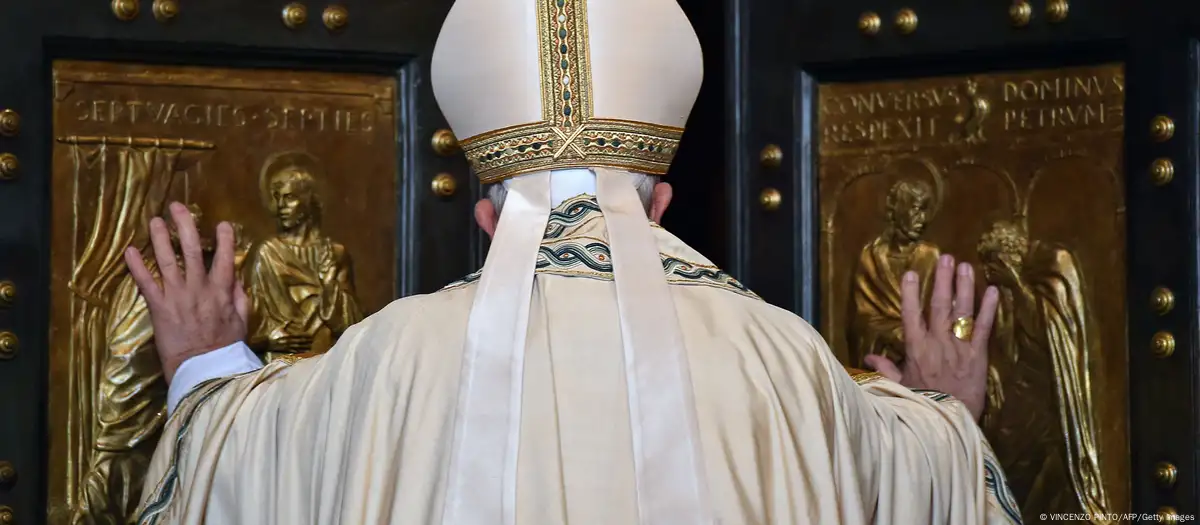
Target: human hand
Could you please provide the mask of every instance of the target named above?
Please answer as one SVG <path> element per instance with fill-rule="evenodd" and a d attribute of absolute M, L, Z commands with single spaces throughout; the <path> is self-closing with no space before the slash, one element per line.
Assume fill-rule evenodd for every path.
<path fill-rule="evenodd" d="M 156 260 L 161 273 L 161 285 L 146 267 L 138 250 L 132 247 L 125 249 L 126 263 L 148 307 L 154 332 L 156 347 L 168 384 L 180 365 L 189 358 L 227 346 L 245 338 L 248 312 L 247 300 L 239 280 L 234 278 L 234 231 L 228 223 L 221 223 L 217 229 L 217 247 L 210 272 L 206 271 L 199 234 L 188 208 L 178 203 L 171 203 L 170 212 L 177 231 L 182 255 L 182 268 L 171 242 L 171 236 L 164 221 L 156 217 L 150 221 L 150 234 Z"/>
<path fill-rule="evenodd" d="M 919 277 L 913 272 L 905 273 L 901 286 L 902 310 L 905 338 L 906 358 L 901 368 L 882 356 L 866 356 L 866 364 L 888 378 L 910 388 L 934 390 L 948 394 L 962 401 L 978 421 L 986 406 L 988 366 L 987 346 L 998 303 L 998 291 L 990 285 L 986 290 L 969 340 L 958 339 L 952 332 L 956 318 L 972 318 L 974 307 L 974 269 L 967 263 L 958 264 L 956 275 L 953 256 L 942 255 L 936 270 L 928 320 L 922 314 Z"/>

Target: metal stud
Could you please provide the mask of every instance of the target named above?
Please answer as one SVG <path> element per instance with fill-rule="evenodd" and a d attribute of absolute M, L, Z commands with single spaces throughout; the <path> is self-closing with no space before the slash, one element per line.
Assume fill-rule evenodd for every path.
<path fill-rule="evenodd" d="M 1158 142 L 1165 142 L 1173 137 L 1175 129 L 1175 125 L 1172 119 L 1164 115 L 1155 116 L 1152 122 L 1150 128 L 1151 137 Z"/>
<path fill-rule="evenodd" d="M 15 357 L 19 348 L 19 341 L 16 335 L 11 332 L 3 331 L 0 334 L 0 360 L 9 360 Z"/>
<path fill-rule="evenodd" d="M 0 180 L 11 180 L 17 177 L 20 167 L 19 159 L 14 155 L 10 153 L 0 153 Z"/>
<path fill-rule="evenodd" d="M 1030 22 L 1032 18 L 1032 6 L 1028 1 L 1022 0 L 1017 0 L 1009 7 L 1009 15 L 1012 22 L 1013 26 L 1018 28 L 1027 26 Z"/>
<path fill-rule="evenodd" d="M 919 19 L 913 9 L 905 8 L 898 11 L 896 16 L 895 23 L 898 31 L 902 34 L 912 34 L 917 28 Z"/>
<path fill-rule="evenodd" d="M 447 157 L 457 154 L 460 150 L 460 146 L 456 137 L 452 131 L 448 129 L 439 129 L 433 135 L 431 141 L 432 148 L 436 154 Z"/>
<path fill-rule="evenodd" d="M 0 488 L 11 488 L 16 483 L 17 477 L 17 472 L 15 467 L 10 461 L 0 461 Z"/>
<path fill-rule="evenodd" d="M 112 0 L 110 5 L 113 13 L 119 21 L 130 21 L 136 18 L 140 12 L 140 5 L 139 0 Z"/>
<path fill-rule="evenodd" d="M 12 137 L 18 135 L 20 128 L 20 117 L 18 113 L 10 109 L 0 110 L 0 136 Z"/>
<path fill-rule="evenodd" d="M 1170 462 L 1163 461 L 1156 464 L 1154 478 L 1159 487 L 1163 489 L 1169 489 L 1173 487 L 1177 481 L 1178 471 L 1175 465 Z"/>
<path fill-rule="evenodd" d="M 1046 5 L 1046 12 L 1048 20 L 1053 23 L 1058 23 L 1064 21 L 1067 17 L 1069 13 L 1069 4 L 1068 0 L 1049 0 Z"/>
<path fill-rule="evenodd" d="M 447 198 L 453 196 L 457 190 L 457 182 L 451 174 L 445 173 L 440 173 L 434 177 L 431 183 L 431 189 L 436 196 L 443 198 Z"/>
<path fill-rule="evenodd" d="M 1151 293 L 1151 307 L 1156 314 L 1160 315 L 1164 315 L 1170 312 L 1173 308 L 1175 304 L 1175 297 L 1173 293 L 1170 289 L 1163 287 L 1158 287 Z"/>
<path fill-rule="evenodd" d="M 769 212 L 778 210 L 781 206 L 782 202 L 782 196 L 778 189 L 772 188 L 765 188 L 760 194 L 759 201 L 760 205 L 764 210 Z"/>
<path fill-rule="evenodd" d="M 306 6 L 298 2 L 294 2 L 288 4 L 283 7 L 281 14 L 284 25 L 290 29 L 295 29 L 303 25 L 307 19 L 307 11 Z"/>
<path fill-rule="evenodd" d="M 1157 186 L 1163 186 L 1171 182 L 1173 178 L 1175 170 L 1172 161 L 1167 158 L 1158 158 L 1151 163 L 1150 174 L 1152 183 Z"/>
<path fill-rule="evenodd" d="M 154 0 L 152 7 L 152 11 L 155 19 L 161 23 L 167 23 L 176 17 L 179 12 L 179 6 L 176 0 Z"/>
<path fill-rule="evenodd" d="M 1175 339 L 1171 333 L 1166 331 L 1159 331 L 1152 338 L 1151 349 L 1154 356 L 1160 359 L 1164 359 L 1170 357 L 1174 353 L 1176 345 Z"/>
<path fill-rule="evenodd" d="M 858 26 L 859 31 L 866 35 L 874 35 L 878 33 L 881 28 L 881 19 L 878 14 L 871 12 L 865 12 L 859 17 L 857 26 Z"/>
<path fill-rule="evenodd" d="M 11 307 L 14 303 L 17 296 L 17 292 L 15 284 L 10 281 L 5 280 L 0 282 L 0 307 Z"/>
<path fill-rule="evenodd" d="M 347 25 L 348 21 L 348 11 L 344 6 L 338 5 L 329 5 L 324 11 L 322 15 L 322 19 L 325 26 L 331 31 L 338 31 Z"/>

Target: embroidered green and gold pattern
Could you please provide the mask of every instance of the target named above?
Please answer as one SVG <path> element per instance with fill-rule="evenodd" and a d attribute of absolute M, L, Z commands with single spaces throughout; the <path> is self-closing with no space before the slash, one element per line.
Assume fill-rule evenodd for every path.
<path fill-rule="evenodd" d="M 460 143 L 471 167 L 483 183 L 495 183 L 514 176 L 535 171 L 581 167 L 606 167 L 659 175 L 665 174 L 677 150 L 684 129 L 626 120 L 593 118 L 593 110 L 589 38 L 586 0 L 536 0 L 537 6 L 543 113 L 541 122 L 519 125 L 463 139 Z"/>
<path fill-rule="evenodd" d="M 601 232 L 590 235 L 581 232 L 593 228 L 588 224 L 594 220 L 602 220 L 603 214 L 594 196 L 582 195 L 565 201 L 550 213 L 536 263 L 536 273 L 611 281 L 614 277 L 610 247 L 606 240 L 597 236 Z M 756 299 L 761 299 L 736 279 L 716 266 L 687 260 L 675 255 L 660 252 L 660 258 L 668 284 L 687 286 L 707 286 L 726 290 Z M 443 290 L 459 288 L 477 282 L 481 276 L 481 271 L 477 271 L 447 286 Z"/>

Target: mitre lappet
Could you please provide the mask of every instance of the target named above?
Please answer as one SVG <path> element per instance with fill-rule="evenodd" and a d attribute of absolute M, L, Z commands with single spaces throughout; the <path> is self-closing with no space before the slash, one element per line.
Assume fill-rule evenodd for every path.
<path fill-rule="evenodd" d="M 702 83 L 702 54 L 692 27 L 675 0 L 458 0 L 450 11 L 436 45 L 432 66 L 433 91 L 473 170 L 483 184 L 506 184 L 507 195 L 469 316 L 443 522 L 458 525 L 516 523 L 517 454 L 520 440 L 524 357 L 538 250 L 553 206 L 580 193 L 595 195 L 605 221 L 615 286 L 626 379 L 639 516 L 642 523 L 712 523 L 712 516 L 700 451 L 696 410 L 680 324 L 646 213 L 630 174 L 664 175 L 677 150 L 686 120 Z"/>

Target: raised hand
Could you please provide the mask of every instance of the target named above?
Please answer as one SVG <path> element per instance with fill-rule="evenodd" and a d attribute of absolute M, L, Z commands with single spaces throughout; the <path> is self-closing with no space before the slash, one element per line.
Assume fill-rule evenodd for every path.
<path fill-rule="evenodd" d="M 867 356 L 866 364 L 888 378 L 910 388 L 934 390 L 949 394 L 963 402 L 978 421 L 986 405 L 988 362 L 987 345 L 995 318 L 999 295 L 995 287 L 988 287 L 981 302 L 978 314 L 974 316 L 974 269 L 967 263 L 958 264 L 956 272 L 954 258 L 943 254 L 936 269 L 928 319 L 923 316 L 919 277 L 913 272 L 906 273 L 901 284 L 902 306 L 906 358 L 900 367 L 882 356 Z"/>
<path fill-rule="evenodd" d="M 153 218 L 150 224 L 150 235 L 156 261 L 161 273 L 161 284 L 147 269 L 138 250 L 130 246 L 125 253 L 126 263 L 149 309 L 157 349 L 168 384 L 178 368 L 186 359 L 233 344 L 245 338 L 248 312 L 247 300 L 240 283 L 235 277 L 234 262 L 234 230 L 228 223 L 221 223 L 217 229 L 217 245 L 211 271 L 206 271 L 200 237 L 191 214 L 181 203 L 171 203 L 169 210 L 178 234 L 181 256 L 175 253 L 167 226 L 161 218 Z"/>

